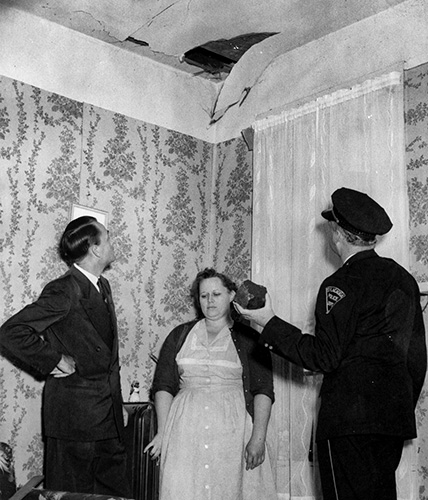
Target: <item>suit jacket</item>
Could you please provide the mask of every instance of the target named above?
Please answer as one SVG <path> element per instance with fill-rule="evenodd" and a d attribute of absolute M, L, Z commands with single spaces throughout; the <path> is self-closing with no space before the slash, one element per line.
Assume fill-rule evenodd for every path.
<path fill-rule="evenodd" d="M 92 441 L 123 436 L 122 398 L 119 371 L 117 325 L 109 284 L 105 278 L 101 278 L 107 290 L 107 308 L 101 295 L 87 278 L 73 265 L 66 274 L 46 285 L 37 301 L 27 306 L 8 320 L 0 329 L 0 344 L 12 355 L 47 377 L 44 389 L 43 412 L 44 435 L 55 438 L 84 441 Z M 76 361 L 76 373 L 59 379 L 49 375 L 61 358 L 62 353 L 70 356 Z"/>
<path fill-rule="evenodd" d="M 315 312 L 316 318 L 315 335 L 302 334 L 301 330 L 277 317 L 272 318 L 264 328 L 260 340 L 274 352 L 297 364 L 312 370 L 324 373 L 317 430 L 317 439 L 356 434 L 378 434 L 398 436 L 408 439 L 416 437 L 416 428 L 414 410 L 423 385 L 427 366 L 427 353 L 424 327 L 418 287 L 414 279 L 406 270 L 390 259 L 379 257 L 373 249 L 355 254 L 337 271 L 323 282 L 318 293 Z"/>

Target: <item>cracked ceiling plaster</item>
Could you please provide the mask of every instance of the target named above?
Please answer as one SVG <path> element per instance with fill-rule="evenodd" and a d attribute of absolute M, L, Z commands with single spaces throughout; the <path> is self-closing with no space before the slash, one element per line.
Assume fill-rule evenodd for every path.
<path fill-rule="evenodd" d="M 0 4 L 13 6 L 121 48 L 203 78 L 207 78 L 220 84 L 216 101 L 211 116 L 211 123 L 218 121 L 230 107 L 242 104 L 250 91 L 261 79 L 266 68 L 282 54 L 398 4 L 404 0 L 174 0 L 0 0 Z M 215 73 L 204 71 L 199 67 L 183 62 L 185 53 L 193 48 L 218 40 L 225 40 L 252 33 L 277 33 L 250 47 L 233 66 L 231 71 Z"/>
<path fill-rule="evenodd" d="M 247 34 L 268 32 L 275 33 L 277 48 L 274 52 L 283 53 L 399 3 L 404 0 L 190 0 L 0 0 L 0 3 L 11 5 L 93 37 L 191 73 L 215 80 L 226 80 L 227 74 L 205 74 L 201 69 L 182 62 L 184 53 L 200 45 L 221 39 L 228 39 Z"/>

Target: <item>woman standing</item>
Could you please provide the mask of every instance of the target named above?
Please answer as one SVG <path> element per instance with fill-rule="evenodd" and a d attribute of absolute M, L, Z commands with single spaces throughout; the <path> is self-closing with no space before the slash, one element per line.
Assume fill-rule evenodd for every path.
<path fill-rule="evenodd" d="M 161 458 L 160 500 L 277 500 L 269 460 L 265 460 L 267 427 L 274 397 L 270 353 L 257 344 L 257 332 L 245 325 L 231 320 L 231 304 L 235 296 L 236 286 L 230 279 L 212 269 L 206 269 L 198 274 L 192 286 L 192 292 L 198 319 L 175 328 L 168 336 L 161 350 L 153 384 L 158 422 L 158 433 L 145 450 L 150 452 L 153 459 Z"/>

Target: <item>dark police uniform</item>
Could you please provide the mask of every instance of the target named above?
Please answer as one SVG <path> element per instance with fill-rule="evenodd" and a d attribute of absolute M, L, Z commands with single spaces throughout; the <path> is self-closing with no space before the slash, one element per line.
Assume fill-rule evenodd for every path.
<path fill-rule="evenodd" d="M 315 335 L 302 334 L 301 330 L 275 316 L 267 323 L 259 340 L 273 352 L 312 371 L 324 373 L 316 437 L 324 500 L 339 499 L 379 500 L 396 498 L 395 472 L 400 460 L 404 440 L 417 437 L 414 410 L 423 385 L 427 364 L 425 332 L 417 283 L 407 271 L 391 259 L 380 257 L 372 248 L 352 255 L 341 268 L 323 282 L 318 293 L 315 314 L 316 318 Z M 362 230 L 377 224 L 376 231 L 390 230 L 391 224 L 384 211 L 380 223 L 375 202 L 369 198 L 365 221 L 357 230 L 347 220 L 359 217 L 352 214 L 346 219 L 349 209 L 344 208 L 343 197 L 352 209 L 365 207 L 366 195 L 343 188 L 333 195 L 335 214 L 323 213 L 326 218 L 332 217 L 341 226 L 369 239 L 371 235 Z"/>

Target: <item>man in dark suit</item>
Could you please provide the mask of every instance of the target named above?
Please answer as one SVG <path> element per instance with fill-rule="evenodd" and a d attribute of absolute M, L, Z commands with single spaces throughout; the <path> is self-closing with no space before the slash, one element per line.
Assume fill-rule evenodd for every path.
<path fill-rule="evenodd" d="M 45 453 L 45 487 L 49 489 L 75 492 L 107 494 L 129 497 L 130 491 L 126 476 L 126 453 L 123 443 L 124 422 L 119 370 L 117 324 L 109 283 L 101 274 L 116 259 L 107 229 L 93 217 L 84 216 L 70 222 L 62 235 L 59 246 L 60 256 L 71 267 L 64 275 L 46 285 L 39 298 L 9 319 L 0 329 L 0 344 L 5 352 L 46 376 L 43 404 L 43 431 L 46 442 Z"/>
<path fill-rule="evenodd" d="M 317 449 L 324 500 L 396 500 L 395 471 L 399 464 L 404 441 L 416 437 L 415 408 L 423 384 L 427 366 L 426 340 L 418 287 L 413 277 L 394 260 L 378 256 L 374 249 L 377 235 L 386 234 L 393 225 L 383 208 L 366 194 L 342 187 L 332 194 L 333 207 L 323 212 L 323 217 L 329 221 L 332 248 L 341 258 L 343 265 L 322 283 L 317 297 L 315 335 L 303 334 L 301 330 L 276 316 L 272 309 L 269 294 L 264 308 L 252 311 L 235 306 L 243 316 L 264 327 L 259 340 L 273 352 L 312 371 L 324 373 L 317 427 Z"/>

